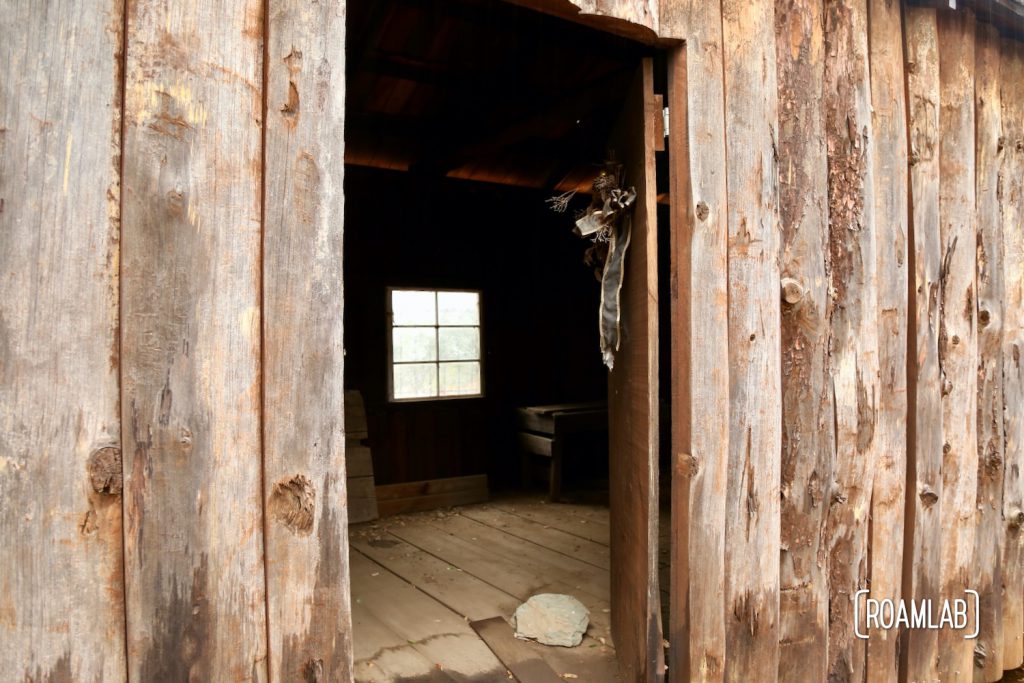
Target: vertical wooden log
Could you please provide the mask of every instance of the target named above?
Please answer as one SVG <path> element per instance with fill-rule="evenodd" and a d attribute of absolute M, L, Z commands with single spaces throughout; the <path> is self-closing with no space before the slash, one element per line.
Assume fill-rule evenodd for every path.
<path fill-rule="evenodd" d="M 1019 85 L 1024 81 L 1024 50 L 1018 41 L 1003 39 L 1001 46 L 1000 101 L 1003 130 L 1003 153 L 997 191 L 1002 211 L 1004 311 L 1002 352 L 1005 444 L 1005 471 L 1003 497 L 1004 534 L 1003 563 L 1003 669 L 1018 668 L 1024 661 L 1024 536 L 1021 532 L 1024 521 L 1024 487 L 1021 476 L 1024 465 L 1024 364 L 1020 361 L 1024 353 L 1024 231 L 1021 227 L 1024 223 L 1024 96 Z"/>
<path fill-rule="evenodd" d="M 260 300 L 262 69 L 263 13 L 258 0 L 216 0 L 192 5 L 139 0 L 129 3 L 126 71 L 122 336 L 123 420 L 125 424 L 126 566 L 130 679 L 140 681 L 173 680 L 233 681 L 266 679 L 266 636 L 260 442 Z"/>
<path fill-rule="evenodd" d="M 687 28 L 687 43 L 671 57 L 669 86 L 670 136 L 673 283 L 672 287 L 673 459 L 672 562 L 669 677 L 673 681 L 721 681 L 725 672 L 726 647 L 725 624 L 725 501 L 729 435 L 729 403 L 727 219 L 724 102 L 722 63 L 722 26 L 719 2 L 685 0 L 671 4 L 677 13 L 670 18 Z"/>
<path fill-rule="evenodd" d="M 636 190 L 637 200 L 632 210 L 630 244 L 621 296 L 623 339 L 615 358 L 615 367 L 608 377 L 609 415 L 609 502 L 612 511 L 610 527 L 612 631 L 622 680 L 650 683 L 664 680 L 664 658 L 658 580 L 658 348 L 657 217 L 655 171 L 655 134 L 661 130 L 661 107 L 654 94 L 653 61 L 645 58 L 638 68 L 608 142 L 608 148 L 622 164 L 624 177 Z"/>
<path fill-rule="evenodd" d="M 311 4 L 294 0 L 272 0 L 268 6 L 263 274 L 264 346 L 264 420 L 267 590 L 271 681 L 348 680 L 352 674 L 352 654 L 343 417 L 342 251 L 344 147 L 345 33 L 344 10 L 334 3 Z"/>
<path fill-rule="evenodd" d="M 941 592 L 944 599 L 962 598 L 971 581 L 977 506 L 977 365 L 976 300 L 975 147 L 974 92 L 975 25 L 970 13 L 942 11 L 938 15 L 940 98 L 939 214 L 942 263 L 940 286 L 943 293 L 940 310 L 939 359 L 943 421 L 942 467 L 943 495 L 941 502 L 942 529 Z M 951 628 L 939 631 L 939 675 L 944 681 L 971 680 L 973 673 L 973 642 L 963 638 L 964 634 Z"/>
<path fill-rule="evenodd" d="M 118 338 L 118 300 L 122 3 L 110 0 L 90 0 L 47 7 L 31 0 L 13 0 L 0 11 L 0 461 L 0 665 L 6 680 L 63 682 L 125 680 Z"/>
<path fill-rule="evenodd" d="M 727 144 L 728 238 L 730 432 L 726 509 L 726 678 L 730 680 L 771 680 L 777 675 L 779 660 L 779 589 L 781 412 L 779 235 L 775 152 L 778 138 L 773 0 L 724 0 L 722 4 Z"/>
<path fill-rule="evenodd" d="M 829 283 L 833 307 L 831 313 L 831 372 L 834 385 L 836 457 L 835 476 L 827 494 L 828 518 L 826 531 L 830 596 L 829 675 L 833 679 L 859 681 L 865 677 L 865 643 L 854 635 L 854 600 L 856 592 L 868 586 L 868 521 L 877 448 L 876 428 L 880 401 L 877 326 L 876 241 L 868 53 L 867 0 L 828 0 L 825 5 L 825 126 L 828 155 L 828 200 L 831 229 Z"/>
<path fill-rule="evenodd" d="M 778 174 L 780 195 L 782 294 L 781 324 L 782 398 L 780 657 L 778 677 L 783 681 L 815 683 L 827 679 L 828 621 L 828 586 L 823 539 L 828 503 L 824 496 L 832 479 L 835 439 L 832 382 L 828 374 L 829 320 L 831 305 L 827 277 L 829 246 L 827 165 L 822 96 L 824 69 L 823 55 L 824 37 L 822 0 L 777 0 L 775 8 L 776 51 L 778 64 L 779 112 Z"/>
<path fill-rule="evenodd" d="M 937 25 L 935 9 L 905 7 L 906 72 L 910 166 L 911 241 L 909 252 L 913 280 L 910 287 L 908 357 L 908 447 L 903 596 L 919 603 L 925 599 L 936 605 L 939 598 L 941 534 L 942 462 L 942 434 L 941 387 L 938 358 L 941 258 L 938 221 L 939 155 L 939 89 Z M 913 629 L 905 632 L 901 668 L 907 681 L 931 681 L 936 679 L 937 631 L 926 629 Z"/>
<path fill-rule="evenodd" d="M 901 5 L 891 0 L 869 0 L 869 43 L 874 172 L 873 186 L 878 296 L 879 401 L 875 432 L 877 444 L 870 521 L 870 586 L 873 598 L 899 600 L 901 596 L 906 470 L 907 371 L 908 205 L 908 163 Z M 867 644 L 868 679 L 874 681 L 895 681 L 898 674 L 898 628 L 873 630 Z"/>
<path fill-rule="evenodd" d="M 1004 447 L 1002 366 L 1003 274 L 1003 250 L 1001 215 L 998 191 L 1002 135 L 1000 93 L 1000 45 L 998 32 L 994 26 L 979 23 L 977 27 L 974 102 L 976 121 L 976 219 L 978 231 L 976 257 L 978 339 L 977 498 L 978 527 L 975 544 L 971 585 L 979 594 L 980 637 L 972 645 L 974 653 L 974 680 L 983 683 L 999 681 L 1003 673 L 1002 656 L 1003 642 L 1001 548 L 1004 540 L 1002 524 Z"/>

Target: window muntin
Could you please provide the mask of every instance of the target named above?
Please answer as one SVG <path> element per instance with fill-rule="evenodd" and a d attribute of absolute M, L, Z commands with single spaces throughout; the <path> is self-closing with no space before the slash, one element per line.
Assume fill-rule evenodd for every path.
<path fill-rule="evenodd" d="M 403 289 L 392 288 L 388 291 L 390 356 L 389 361 L 391 401 L 404 401 L 446 398 L 478 397 L 482 395 L 482 357 L 480 323 L 480 292 L 474 291 Z"/>

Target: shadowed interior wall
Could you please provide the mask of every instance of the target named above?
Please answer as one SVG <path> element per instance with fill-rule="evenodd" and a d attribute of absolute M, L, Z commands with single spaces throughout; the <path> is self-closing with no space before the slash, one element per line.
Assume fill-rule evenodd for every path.
<path fill-rule="evenodd" d="M 477 183 L 423 179 L 409 174 L 350 167 L 346 171 L 345 300 L 346 388 L 360 390 L 365 397 L 377 484 L 382 484 L 483 473 L 490 473 L 492 489 L 518 474 L 514 411 L 515 406 L 605 399 L 606 372 L 601 362 L 597 338 L 598 283 L 581 259 L 588 242 L 572 234 L 572 211 L 588 200 L 579 197 L 566 214 L 553 213 L 544 202 L 550 193 Z M 389 286 L 480 289 L 481 293 L 484 398 L 390 403 L 387 394 L 387 348 L 386 291 Z"/>

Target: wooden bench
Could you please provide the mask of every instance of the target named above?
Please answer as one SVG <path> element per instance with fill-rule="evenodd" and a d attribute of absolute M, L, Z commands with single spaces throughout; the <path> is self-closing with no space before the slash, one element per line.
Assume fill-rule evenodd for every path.
<path fill-rule="evenodd" d="M 530 454 L 538 454 L 549 458 L 549 500 L 556 501 L 561 495 L 563 449 L 568 436 L 574 434 L 606 431 L 608 427 L 607 402 L 599 402 L 558 404 L 554 405 L 521 407 L 517 409 L 519 432 L 518 437 L 520 448 L 524 456 L 524 484 L 527 477 L 526 457 Z"/>

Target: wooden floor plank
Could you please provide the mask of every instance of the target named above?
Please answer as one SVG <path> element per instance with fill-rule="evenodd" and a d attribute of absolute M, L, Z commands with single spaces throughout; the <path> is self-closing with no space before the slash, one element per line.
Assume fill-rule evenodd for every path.
<path fill-rule="evenodd" d="M 581 506 L 552 503 L 543 503 L 531 500 L 506 500 L 493 502 L 492 505 L 502 510 L 589 540 L 607 546 L 610 538 L 608 519 L 609 513 L 607 508 L 594 506 Z"/>
<path fill-rule="evenodd" d="M 439 558 L 403 541 L 386 531 L 374 532 L 356 530 L 351 537 L 352 547 L 462 616 L 474 621 L 496 616 L 510 618 L 522 600 L 487 583 Z"/>
<path fill-rule="evenodd" d="M 462 516 L 491 527 L 517 538 L 531 542 L 558 553 L 569 556 L 606 570 L 610 568 L 610 555 L 608 546 L 590 540 L 561 530 L 531 519 L 507 513 L 499 509 L 488 506 L 473 506 L 459 510 Z"/>
<path fill-rule="evenodd" d="M 532 592 L 526 580 L 547 575 L 551 570 L 531 558 L 526 571 L 500 580 L 501 588 L 487 582 L 496 572 L 500 572 L 502 563 L 512 563 L 507 553 L 490 563 L 483 562 L 476 554 L 465 561 L 464 549 L 451 540 L 461 534 L 478 532 L 480 525 L 475 523 L 454 530 L 447 520 L 460 515 L 420 515 L 399 515 L 381 522 L 353 527 L 350 537 L 351 547 L 466 619 L 474 621 L 496 616 L 510 620 L 515 608 L 534 592 L 552 591 L 578 593 L 565 583 L 548 585 Z M 590 607 L 593 625 L 581 645 L 574 648 L 548 647 L 534 643 L 523 643 L 559 674 L 572 673 L 592 683 L 612 683 L 618 680 L 615 654 L 608 636 L 609 613 L 606 600 L 595 603 L 585 596 L 582 601 Z M 387 669 L 389 675 L 416 667 L 416 659 L 400 648 L 406 641 L 396 643 L 370 667 L 367 658 L 375 652 L 365 648 L 366 641 L 389 642 L 388 637 L 373 631 L 377 620 L 371 614 L 368 619 L 357 615 L 356 638 L 357 680 L 366 683 L 394 679 L 381 678 L 381 669 Z M 440 557 L 398 538 L 411 527 L 419 542 L 436 550 L 441 547 Z M 501 525 L 502 516 L 512 518 L 511 525 L 535 524 L 511 514 L 492 510 L 488 520 Z M 378 595 L 373 598 L 375 611 L 385 609 L 390 596 Z M 554 550 L 535 545 L 534 551 L 564 559 L 569 559 Z M 508 534 L 508 545 L 531 545 L 528 541 Z M 354 602 L 355 615 L 366 613 L 365 603 Z M 482 544 L 471 536 L 470 543 L 484 548 L 484 556 L 492 538 Z M 353 589 L 357 592 L 364 577 L 353 574 Z M 472 513 L 491 506 L 471 506 L 459 511 Z M 519 586 L 519 597 L 506 588 L 511 585 Z M 587 543 L 584 539 L 566 534 L 566 538 Z M 504 530 L 495 528 L 494 533 L 506 535 Z M 485 578 L 475 577 L 472 571 L 480 572 Z M 430 537 L 437 537 L 440 542 L 430 542 Z M 593 566 L 592 571 L 607 573 Z M 372 635 L 363 635 L 368 627 Z M 392 632 L 391 641 L 399 637 Z"/>
<path fill-rule="evenodd" d="M 607 572 L 573 559 L 559 556 L 470 520 L 454 518 L 449 533 L 437 533 L 438 527 L 426 522 L 410 523 L 402 527 L 392 527 L 391 532 L 398 537 L 438 557 L 523 601 L 536 594 L 546 592 L 572 594 L 590 610 L 594 636 L 608 637 L 609 615 L 609 577 Z M 465 528 L 467 524 L 475 527 Z"/>
<path fill-rule="evenodd" d="M 400 578 L 358 551 L 350 553 L 353 612 L 356 638 L 355 653 L 360 662 L 380 659 L 379 665 L 384 668 L 399 666 L 399 660 L 389 654 L 401 653 L 402 677 L 429 675 L 437 669 L 454 681 L 469 681 L 478 676 L 504 676 L 505 668 L 462 617 Z M 372 637 L 368 640 L 362 627 L 372 625 Z M 412 648 L 420 657 L 412 657 L 403 652 L 407 648 Z M 425 660 L 428 665 L 426 669 L 421 668 Z"/>

